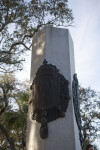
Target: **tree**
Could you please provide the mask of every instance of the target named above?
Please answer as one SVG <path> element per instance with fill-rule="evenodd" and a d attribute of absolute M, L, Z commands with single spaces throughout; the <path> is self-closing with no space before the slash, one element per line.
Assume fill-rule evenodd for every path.
<path fill-rule="evenodd" d="M 6 76 L 7 75 L 3 76 L 1 76 L 1 78 L 1 82 L 0 83 L 4 82 L 5 82 L 5 85 L 1 84 L 0 85 L 1 90 L 2 88 L 2 92 L 0 89 L 0 117 L 1 115 L 0 120 L 1 123 L 2 122 L 1 124 L 0 122 L 0 126 L 0 132 L 3 133 L 3 137 L 7 137 L 6 138 L 9 143 L 11 150 L 15 150 L 14 142 L 13 138 L 9 136 L 9 132 L 5 127 L 4 123 L 3 122 L 2 116 L 2 115 L 5 111 L 8 106 L 8 98 L 7 94 L 10 92 L 8 91 L 12 89 L 11 83 L 9 86 L 9 80 L 11 79 L 12 80 L 10 77 L 7 81 L 6 78 L 5 79 Z M 0 141 L 1 141 L 0 144 L 0 148 L 3 143 L 4 148 L 3 146 L 2 149 L 2 150 L 5 149 L 6 141 L 5 140 L 1 138 Z M 6 80 L 2 80 L 3 79 L 4 79 Z"/>
<path fill-rule="evenodd" d="M 100 93 L 95 91 L 90 88 L 84 88 L 80 87 L 80 108 L 82 120 L 82 125 L 83 141 L 83 149 L 85 149 L 86 145 L 95 141 L 95 139 L 99 138 L 100 134 L 100 108 L 99 109 L 100 103 Z"/>
<path fill-rule="evenodd" d="M 0 92 L 1 99 L 0 104 L 0 106 L 2 114 L 0 116 L 0 149 L 4 150 L 8 148 L 9 148 L 12 150 L 20 149 L 21 150 L 25 150 L 25 146 L 26 128 L 26 123 L 28 108 L 28 82 L 24 83 L 19 83 L 12 74 L 5 74 L 4 76 L 0 76 L 0 81 L 2 84 L 3 90 L 7 91 L 5 93 L 1 91 Z M 8 99 L 3 97 L 3 93 L 7 95 Z M 3 110 L 5 111 L 2 111 Z"/>
<path fill-rule="evenodd" d="M 32 43 L 31 41 L 34 34 L 40 30 L 45 26 L 47 25 L 58 26 L 71 26 L 73 18 L 72 14 L 72 10 L 68 8 L 68 0 L 30 0 L 26 3 L 25 0 L 1 0 L 0 3 L 0 45 L 1 43 L 0 50 L 0 70 L 4 72 L 13 71 L 17 69 L 22 69 L 22 65 L 21 62 L 24 61 L 24 57 L 20 54 L 24 54 L 28 50 L 30 50 Z"/>

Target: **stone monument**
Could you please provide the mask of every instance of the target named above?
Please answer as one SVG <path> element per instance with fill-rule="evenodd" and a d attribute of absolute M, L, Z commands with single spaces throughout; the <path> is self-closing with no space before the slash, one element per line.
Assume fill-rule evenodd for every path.
<path fill-rule="evenodd" d="M 75 74 L 74 55 L 73 43 L 68 29 L 64 29 L 52 27 L 45 27 L 44 29 L 33 37 L 32 52 L 31 73 L 31 77 L 30 82 L 31 80 L 30 94 L 29 109 L 27 123 L 27 142 L 26 149 L 29 150 L 81 150 L 82 139 L 81 136 L 81 123 L 79 107 L 78 88 L 78 84 L 77 75 Z"/>

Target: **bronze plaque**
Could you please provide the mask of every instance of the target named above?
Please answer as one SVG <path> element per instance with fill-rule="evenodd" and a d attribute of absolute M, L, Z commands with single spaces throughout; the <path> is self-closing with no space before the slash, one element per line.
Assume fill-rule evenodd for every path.
<path fill-rule="evenodd" d="M 60 117 L 64 117 L 65 115 L 66 109 L 68 108 L 69 98 L 70 100 L 69 91 L 69 83 L 62 74 L 60 74 L 58 69 L 54 65 L 48 64 L 46 60 L 44 60 L 43 65 L 40 66 L 37 71 L 36 76 L 31 86 L 31 91 L 30 104 L 32 101 L 33 109 L 33 114 L 32 119 L 37 121 L 40 123 L 41 123 L 40 131 L 40 135 L 43 139 L 47 138 L 48 134 L 48 130 L 47 123 L 51 121 L 55 120 Z"/>
<path fill-rule="evenodd" d="M 58 105 L 60 100 L 60 90 L 59 77 L 51 76 L 43 75 L 45 76 L 40 76 L 40 77 L 35 79 L 34 82 L 33 88 L 34 92 L 33 99 L 33 104 L 36 109 L 43 110 L 47 110 L 52 108 Z"/>

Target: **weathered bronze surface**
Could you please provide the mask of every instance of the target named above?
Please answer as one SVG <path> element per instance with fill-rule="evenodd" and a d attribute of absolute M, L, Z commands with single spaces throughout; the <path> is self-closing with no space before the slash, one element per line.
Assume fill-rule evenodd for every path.
<path fill-rule="evenodd" d="M 68 85 L 69 85 L 69 81 L 65 79 L 65 77 L 59 73 L 59 70 L 54 65 L 48 64 L 46 60 L 44 60 L 43 65 L 41 65 L 37 71 L 36 76 L 31 86 L 31 91 L 32 97 L 31 101 L 33 104 L 33 115 L 32 119 L 38 121 L 40 124 L 41 122 L 40 134 L 41 138 L 45 139 L 48 135 L 48 130 L 47 123 L 51 121 L 55 120 L 60 117 L 64 117 L 65 115 L 66 110 L 68 106 L 69 100 L 70 99 Z"/>
<path fill-rule="evenodd" d="M 74 74 L 73 77 L 73 86 L 72 84 L 73 90 L 73 97 L 74 109 L 77 123 L 79 130 L 79 134 L 81 145 L 82 143 L 82 139 L 81 126 L 81 120 L 80 109 L 79 96 L 79 85 L 77 77 L 77 74 Z"/>

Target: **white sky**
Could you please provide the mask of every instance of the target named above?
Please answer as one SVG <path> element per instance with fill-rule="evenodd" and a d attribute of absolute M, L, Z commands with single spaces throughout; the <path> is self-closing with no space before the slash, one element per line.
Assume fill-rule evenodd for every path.
<path fill-rule="evenodd" d="M 84 87 L 88 87 L 89 86 L 94 89 L 100 91 L 99 77 L 100 77 L 100 37 L 100 0 L 69 0 L 69 9 L 70 7 L 73 11 L 73 12 L 75 19 L 74 23 L 75 27 L 74 28 L 70 28 L 71 35 L 74 42 L 75 58 L 76 72 L 77 72 L 80 84 Z"/>
<path fill-rule="evenodd" d="M 100 91 L 100 0 L 69 0 L 69 9 L 70 7 L 73 11 L 73 15 L 75 19 L 74 22 L 74 27 L 69 28 L 74 44 L 75 58 L 76 73 L 78 74 L 79 83 L 84 87 L 88 87 L 89 86 L 93 89 Z M 23 79 L 24 80 L 25 78 L 30 79 L 30 70 L 31 56 L 29 53 L 29 57 L 27 57 L 26 63 L 24 69 L 24 71 L 17 75 L 21 80 Z M 100 145 L 100 139 L 98 140 L 97 141 L 98 145 Z"/>

